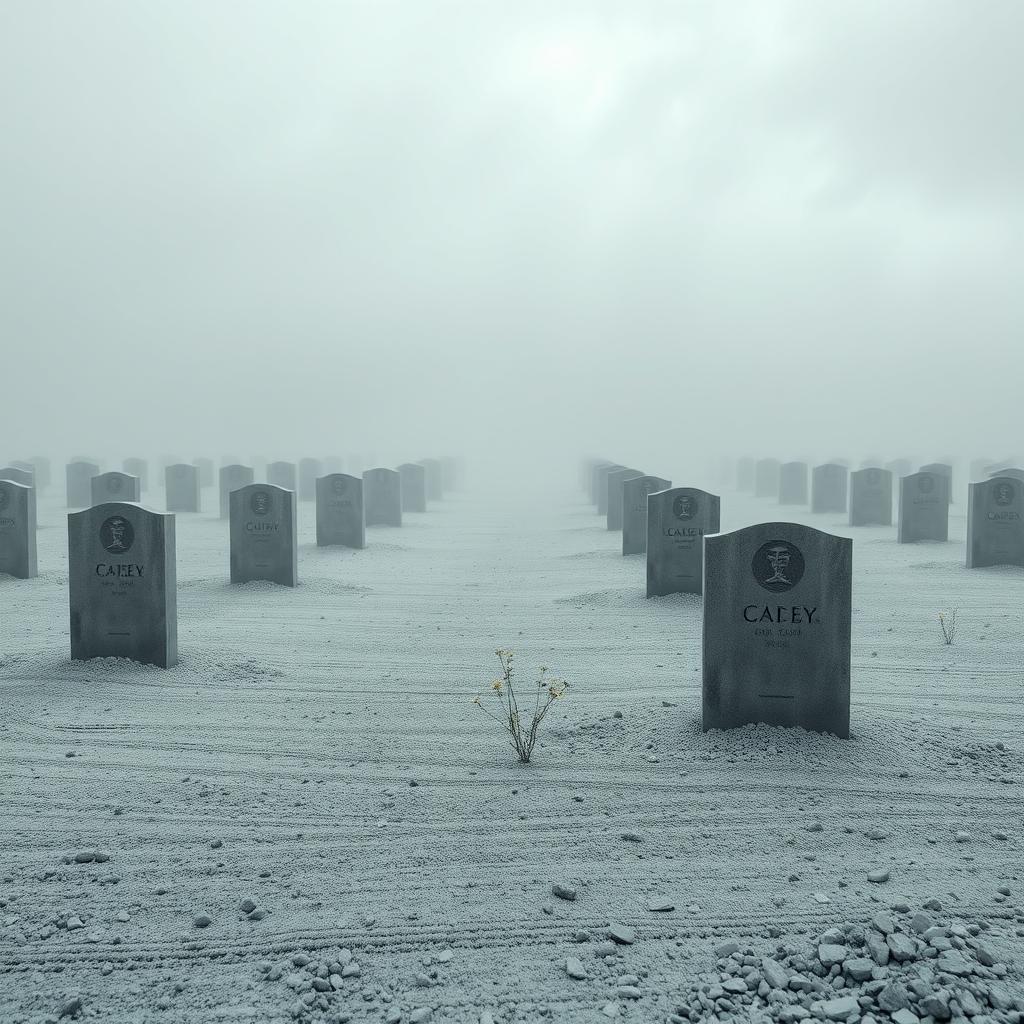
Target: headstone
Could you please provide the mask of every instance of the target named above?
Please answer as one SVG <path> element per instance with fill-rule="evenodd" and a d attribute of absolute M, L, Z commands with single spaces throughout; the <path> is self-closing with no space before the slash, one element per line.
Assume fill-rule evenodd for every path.
<path fill-rule="evenodd" d="M 314 501 L 316 497 L 316 481 L 324 472 L 322 464 L 319 459 L 311 458 L 304 458 L 299 461 L 298 468 L 299 488 L 298 492 L 299 500 L 304 501 Z"/>
<path fill-rule="evenodd" d="M 50 485 L 52 478 L 50 460 L 42 456 L 34 456 L 29 460 L 34 468 L 35 481 L 35 485 L 38 491 L 46 490 Z"/>
<path fill-rule="evenodd" d="M 92 502 L 91 495 L 91 482 L 94 476 L 99 474 L 99 467 L 95 462 L 80 461 L 73 461 L 66 466 L 66 499 L 68 508 L 81 508 L 89 506 Z"/>
<path fill-rule="evenodd" d="M 200 457 L 193 460 L 193 465 L 199 470 L 199 480 L 201 488 L 209 487 L 213 486 L 214 480 L 214 464 L 210 458 Z"/>
<path fill-rule="evenodd" d="M 32 486 L 36 486 L 36 477 L 34 465 L 30 462 L 19 460 L 13 460 L 10 465 L 10 467 L 29 474 L 32 478 L 33 482 Z"/>
<path fill-rule="evenodd" d="M 884 467 L 887 471 L 891 472 L 894 478 L 898 479 L 913 472 L 912 462 L 909 459 L 901 458 L 885 463 Z"/>
<path fill-rule="evenodd" d="M 953 468 L 951 464 L 943 462 L 928 464 L 921 466 L 919 472 L 945 475 L 948 478 L 949 484 L 947 491 L 947 500 L 950 505 L 953 501 Z"/>
<path fill-rule="evenodd" d="M 425 512 L 427 507 L 426 496 L 426 469 L 422 465 L 410 463 L 404 463 L 396 467 L 401 479 L 402 512 Z"/>
<path fill-rule="evenodd" d="M 171 514 L 151 511 L 131 502 L 108 502 L 68 516 L 71 658 L 81 660 L 99 657 L 120 657 L 168 668 L 177 664 L 175 517 Z"/>
<path fill-rule="evenodd" d="M 647 547 L 648 495 L 654 492 L 660 492 L 671 487 L 671 481 L 654 476 L 642 476 L 627 480 L 623 485 L 622 555 L 646 553 Z"/>
<path fill-rule="evenodd" d="M 882 460 L 877 456 L 870 456 L 861 460 L 859 467 L 860 469 L 873 468 L 883 468 Z"/>
<path fill-rule="evenodd" d="M 122 467 L 125 474 L 137 477 L 139 481 L 140 493 L 149 489 L 148 475 L 148 464 L 147 460 L 140 458 L 127 458 L 123 460 Z"/>
<path fill-rule="evenodd" d="M 777 498 L 779 491 L 780 462 L 776 459 L 770 458 L 758 460 L 755 464 L 754 496 Z"/>
<path fill-rule="evenodd" d="M 367 527 L 380 525 L 398 527 L 402 526 L 402 499 L 401 476 L 397 471 L 384 468 L 372 468 L 362 474 L 365 520 Z"/>
<path fill-rule="evenodd" d="M 788 462 L 781 465 L 779 469 L 779 485 L 778 500 L 781 505 L 806 505 L 808 501 L 808 468 L 806 462 Z"/>
<path fill-rule="evenodd" d="M 881 525 L 892 526 L 892 474 L 887 470 L 875 468 L 868 468 L 850 473 L 849 526 Z"/>
<path fill-rule="evenodd" d="M 607 530 L 621 530 L 623 515 L 623 485 L 627 480 L 636 478 L 644 475 L 643 471 L 627 468 L 617 470 L 608 474 L 607 481 L 608 496 L 607 501 L 606 526 Z"/>
<path fill-rule="evenodd" d="M 183 463 L 179 463 L 165 467 L 165 502 L 168 512 L 198 513 L 201 509 L 200 469 L 196 466 Z"/>
<path fill-rule="evenodd" d="M 231 509 L 230 492 L 246 486 L 254 482 L 254 470 L 250 467 L 237 464 L 230 464 L 221 467 L 219 471 L 219 506 L 221 519 L 229 519 Z"/>
<path fill-rule="evenodd" d="M 970 484 L 969 489 L 966 568 L 1007 565 L 1024 567 L 1024 480 L 1009 476 L 999 476 L 986 481 Z"/>
<path fill-rule="evenodd" d="M 749 457 L 742 457 L 737 460 L 737 490 L 744 492 L 753 491 L 754 487 L 755 473 L 755 460 Z"/>
<path fill-rule="evenodd" d="M 4 468 L 0 468 L 0 480 L 5 480 L 31 488 L 35 488 L 35 480 L 34 473 L 12 465 Z"/>
<path fill-rule="evenodd" d="M 703 584 L 703 540 L 706 535 L 717 533 L 720 528 L 720 496 L 695 488 L 677 487 L 648 495 L 647 559 L 647 598 L 674 593 L 701 593 Z"/>
<path fill-rule="evenodd" d="M 232 584 L 264 580 L 291 587 L 297 586 L 297 543 L 296 496 L 294 491 L 269 484 L 252 483 L 230 491 L 230 579 Z"/>
<path fill-rule="evenodd" d="M 425 468 L 426 478 L 426 490 L 428 501 L 443 500 L 444 491 L 442 467 L 440 462 L 435 459 L 423 459 L 418 463 Z"/>
<path fill-rule="evenodd" d="M 998 476 L 1004 476 L 1019 480 L 1024 480 L 1024 469 L 1006 467 L 990 475 L 993 477 Z"/>
<path fill-rule="evenodd" d="M 943 474 L 922 471 L 899 478 L 899 502 L 897 539 L 899 543 L 912 543 L 920 541 L 948 541 L 949 502 L 948 498 L 949 478 Z"/>
<path fill-rule="evenodd" d="M 763 723 L 849 736 L 852 587 L 852 540 L 791 523 L 762 523 L 730 533 L 707 536 L 704 547 L 703 730 Z"/>
<path fill-rule="evenodd" d="M 595 504 L 599 515 L 606 516 L 608 505 L 608 490 L 607 483 L 608 477 L 612 472 L 626 468 L 616 463 L 609 463 L 596 468 L 596 482 L 597 491 Z"/>
<path fill-rule="evenodd" d="M 812 496 L 811 507 L 813 513 L 823 513 L 834 512 L 845 513 L 847 509 L 848 478 L 849 474 L 847 466 L 836 463 L 827 463 L 813 468 L 812 474 Z"/>
<path fill-rule="evenodd" d="M 297 469 L 294 463 L 279 461 L 268 463 L 266 470 L 266 478 L 267 482 L 276 486 L 291 490 L 297 490 Z"/>
<path fill-rule="evenodd" d="M 23 579 L 34 578 L 37 574 L 35 491 L 34 487 L 0 477 L 0 573 Z"/>
<path fill-rule="evenodd" d="M 91 504 L 95 505 L 121 501 L 136 502 L 140 501 L 140 482 L 138 477 L 115 471 L 95 475 L 91 481 Z"/>
<path fill-rule="evenodd" d="M 340 545 L 358 549 L 365 548 L 365 527 L 362 479 L 345 474 L 337 473 L 317 479 L 316 516 L 316 541 L 318 546 Z"/>

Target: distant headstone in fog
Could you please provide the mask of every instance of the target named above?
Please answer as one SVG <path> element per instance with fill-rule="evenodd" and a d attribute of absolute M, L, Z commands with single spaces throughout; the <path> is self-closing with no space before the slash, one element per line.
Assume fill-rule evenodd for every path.
<path fill-rule="evenodd" d="M 859 466 L 860 469 L 873 468 L 883 468 L 883 460 L 877 456 L 869 456 L 869 457 L 862 459 Z"/>
<path fill-rule="evenodd" d="M 808 501 L 808 467 L 805 462 L 795 461 L 782 464 L 779 468 L 779 484 L 778 499 L 780 504 L 787 505 L 806 505 Z"/>
<path fill-rule="evenodd" d="M 89 506 L 92 502 L 91 482 L 93 477 L 99 474 L 99 466 L 94 462 L 76 460 L 66 465 L 66 499 L 68 508 L 80 508 Z"/>
<path fill-rule="evenodd" d="M 969 482 L 974 482 L 986 479 L 990 474 L 987 469 L 992 463 L 992 459 L 973 459 L 969 465 Z"/>
<path fill-rule="evenodd" d="M 736 469 L 737 490 L 742 491 L 753 491 L 755 478 L 755 460 L 749 457 L 742 457 L 737 460 Z"/>
<path fill-rule="evenodd" d="M 214 480 L 214 464 L 210 458 L 200 457 L 193 460 L 193 465 L 199 470 L 199 477 L 200 487 L 208 487 L 213 486 Z"/>
<path fill-rule="evenodd" d="M 165 502 L 168 512 L 197 513 L 201 510 L 200 468 L 182 462 L 165 467 Z"/>
<path fill-rule="evenodd" d="M 607 514 L 607 506 L 608 494 L 607 479 L 611 472 L 626 468 L 616 463 L 607 463 L 595 468 L 595 483 L 596 491 L 595 498 L 598 514 L 603 516 Z"/>
<path fill-rule="evenodd" d="M 991 474 L 992 477 L 1003 476 L 1020 480 L 1024 480 L 1024 469 L 1008 467 Z"/>
<path fill-rule="evenodd" d="M 735 532 L 708 536 L 704 543 L 703 730 L 733 728 L 752 723 L 801 728 L 849 737 L 852 588 L 852 541 L 794 523 L 761 523 Z"/>
<path fill-rule="evenodd" d="M 892 526 L 892 474 L 887 469 L 869 468 L 850 473 L 849 526 L 881 525 Z"/>
<path fill-rule="evenodd" d="M 95 475 L 91 481 L 91 504 L 96 505 L 116 501 L 123 501 L 136 502 L 140 501 L 140 482 L 138 477 L 115 471 Z"/>
<path fill-rule="evenodd" d="M 625 555 L 644 553 L 647 549 L 648 495 L 671 487 L 671 481 L 654 476 L 641 476 L 624 481 L 623 490 L 622 552 Z"/>
<path fill-rule="evenodd" d="M 442 465 L 438 459 L 421 459 L 419 464 L 424 466 L 426 475 L 426 490 L 428 501 L 442 500 L 444 492 Z"/>
<path fill-rule="evenodd" d="M 685 487 L 678 487 L 650 494 L 648 498 L 647 553 L 647 598 L 674 593 L 702 593 L 703 540 L 706 535 L 718 533 L 720 529 L 720 497 L 700 489 Z"/>
<path fill-rule="evenodd" d="M 219 501 L 220 519 L 230 519 L 230 492 L 253 483 L 254 479 L 254 470 L 250 467 L 237 464 L 230 464 L 221 467 L 219 471 Z"/>
<path fill-rule="evenodd" d="M 816 467 L 812 470 L 812 497 L 811 504 L 812 512 L 819 513 L 838 512 L 844 514 L 847 510 L 847 499 L 849 471 L 846 465 L 835 463 L 827 463 Z"/>
<path fill-rule="evenodd" d="M 1024 480 L 1011 476 L 999 476 L 986 481 L 970 484 L 969 490 L 966 568 L 979 568 L 989 566 L 1024 566 Z"/>
<path fill-rule="evenodd" d="M 947 491 L 947 500 L 950 505 L 953 501 L 953 468 L 951 464 L 943 462 L 928 464 L 921 466 L 919 472 L 937 474 L 945 475 L 950 483 Z"/>
<path fill-rule="evenodd" d="M 174 514 L 153 512 L 133 503 L 110 502 L 68 515 L 71 658 L 81 660 L 99 657 L 120 657 L 168 668 L 177 663 L 175 536 Z"/>
<path fill-rule="evenodd" d="M 758 460 L 755 464 L 754 497 L 764 497 L 777 498 L 779 491 L 779 484 L 780 464 L 779 460 L 772 458 Z"/>
<path fill-rule="evenodd" d="M 276 486 L 291 490 L 297 490 L 297 469 L 294 463 L 281 461 L 276 461 L 268 464 L 266 468 L 266 478 L 267 482 Z"/>
<path fill-rule="evenodd" d="M 37 574 L 35 491 L 33 486 L 0 477 L 0 573 L 23 579 L 34 578 Z"/>
<path fill-rule="evenodd" d="M 912 543 L 920 541 L 948 541 L 949 498 L 948 493 L 950 481 L 945 474 L 922 471 L 899 478 L 899 502 L 897 539 L 899 543 Z"/>
<path fill-rule="evenodd" d="M 293 490 L 262 483 L 246 485 L 230 492 L 230 578 L 232 584 L 264 580 L 291 587 L 297 586 L 297 539 L 296 496 Z"/>
<path fill-rule="evenodd" d="M 316 481 L 324 472 L 321 460 L 313 458 L 304 458 L 299 460 L 298 469 L 298 496 L 301 501 L 314 501 L 316 496 Z"/>
<path fill-rule="evenodd" d="M 35 480 L 35 486 L 39 492 L 48 488 L 52 480 L 50 459 L 42 456 L 33 456 L 29 461 L 33 467 Z"/>
<path fill-rule="evenodd" d="M 607 498 L 606 529 L 611 530 L 621 530 L 623 517 L 623 485 L 627 480 L 636 478 L 644 475 L 643 471 L 628 468 L 612 471 L 607 478 Z"/>
<path fill-rule="evenodd" d="M 887 471 L 891 472 L 894 478 L 898 479 L 913 472 L 912 464 L 910 460 L 901 458 L 886 463 L 884 467 Z"/>
<path fill-rule="evenodd" d="M 137 477 L 139 481 L 140 492 L 148 490 L 148 464 L 147 460 L 140 458 L 128 458 L 123 460 L 122 467 L 125 474 Z"/>
<path fill-rule="evenodd" d="M 401 476 L 397 471 L 385 468 L 373 468 L 363 472 L 363 494 L 366 526 L 375 526 L 380 525 L 398 527 L 402 526 L 402 503 Z"/>
<path fill-rule="evenodd" d="M 402 511 L 420 513 L 425 512 L 427 507 L 426 492 L 426 470 L 423 465 L 411 463 L 404 463 L 396 467 L 401 479 Z"/>
<path fill-rule="evenodd" d="M 338 473 L 325 476 L 317 479 L 316 514 L 316 541 L 318 546 L 338 545 L 359 549 L 365 548 L 365 524 L 362 479 L 350 475 Z"/>

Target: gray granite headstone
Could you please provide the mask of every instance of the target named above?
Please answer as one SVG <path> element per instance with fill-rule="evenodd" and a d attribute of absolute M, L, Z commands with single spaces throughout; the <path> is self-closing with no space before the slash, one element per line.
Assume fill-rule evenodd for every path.
<path fill-rule="evenodd" d="M 443 500 L 444 490 L 442 466 L 440 460 L 429 458 L 418 461 L 425 468 L 426 478 L 426 493 L 429 501 Z"/>
<path fill-rule="evenodd" d="M 760 459 L 755 463 L 754 490 L 755 497 L 764 497 L 777 498 L 779 491 L 779 485 L 780 463 L 776 458 Z"/>
<path fill-rule="evenodd" d="M 671 487 L 671 480 L 646 475 L 626 480 L 623 487 L 622 555 L 639 554 L 647 551 L 648 495 Z"/>
<path fill-rule="evenodd" d="M 808 465 L 804 462 L 795 461 L 782 464 L 779 469 L 779 486 L 778 499 L 780 504 L 787 505 L 806 505 L 808 501 Z"/>
<path fill-rule="evenodd" d="M 385 468 L 367 469 L 363 474 L 363 489 L 365 520 L 367 527 L 380 525 L 398 527 L 402 526 L 402 499 L 401 476 L 397 471 Z"/>
<path fill-rule="evenodd" d="M 999 476 L 986 481 L 969 484 L 966 567 L 973 568 L 1004 565 L 1024 567 L 1024 480 L 1009 476 Z"/>
<path fill-rule="evenodd" d="M 316 480 L 324 474 L 323 465 L 319 459 L 311 458 L 304 458 L 299 460 L 298 469 L 298 496 L 300 501 L 314 501 L 316 497 Z"/>
<path fill-rule="evenodd" d="M 819 513 L 838 512 L 843 513 L 847 512 L 848 468 L 844 465 L 833 462 L 814 467 L 812 474 L 812 497 L 811 504 L 812 512 Z"/>
<path fill-rule="evenodd" d="M 81 508 L 89 506 L 92 502 L 91 482 L 93 477 L 99 474 L 99 467 L 96 463 L 82 460 L 76 460 L 66 465 L 66 499 L 68 508 Z"/>
<path fill-rule="evenodd" d="M 849 526 L 879 525 L 888 526 L 892 525 L 892 475 L 890 471 L 876 468 L 868 468 L 850 473 Z"/>
<path fill-rule="evenodd" d="M 295 491 L 259 482 L 230 491 L 230 579 L 233 584 L 264 580 L 291 587 L 297 586 L 297 539 L 296 498 Z"/>
<path fill-rule="evenodd" d="M 268 483 L 290 490 L 297 490 L 297 469 L 294 463 L 279 461 L 268 463 L 266 470 L 266 479 Z"/>
<path fill-rule="evenodd" d="M 200 457 L 193 460 L 192 464 L 199 470 L 199 482 L 201 488 L 209 487 L 213 486 L 214 480 L 214 464 L 211 459 L 204 457 Z"/>
<path fill-rule="evenodd" d="M 365 548 L 365 526 L 362 479 L 347 474 L 335 473 L 317 479 L 316 516 L 316 541 L 318 546 L 338 545 L 359 549 Z"/>
<path fill-rule="evenodd" d="M 742 457 L 737 460 L 737 490 L 745 492 L 753 491 L 754 487 L 755 473 L 755 459 L 748 457 Z"/>
<path fill-rule="evenodd" d="M 402 512 L 424 513 L 427 507 L 426 490 L 426 470 L 424 466 L 412 463 L 404 463 L 396 467 L 401 479 Z"/>
<path fill-rule="evenodd" d="M 596 480 L 597 492 L 596 503 L 598 515 L 606 516 L 608 507 L 608 478 L 610 473 L 627 468 L 615 463 L 609 463 L 599 467 L 596 471 Z"/>
<path fill-rule="evenodd" d="M 23 579 L 34 578 L 37 574 L 35 491 L 33 487 L 0 477 L 0 573 Z"/>
<path fill-rule="evenodd" d="M 648 495 L 647 562 L 647 598 L 674 593 L 701 593 L 703 584 L 703 540 L 706 535 L 719 532 L 720 526 L 720 497 L 700 489 L 685 487 L 677 487 Z"/>
<path fill-rule="evenodd" d="M 893 474 L 894 479 L 898 479 L 913 472 L 912 464 L 909 459 L 902 458 L 886 462 L 884 468 Z"/>
<path fill-rule="evenodd" d="M 97 505 L 115 501 L 125 501 L 136 502 L 140 501 L 140 482 L 138 477 L 115 471 L 95 475 L 91 481 L 91 504 Z"/>
<path fill-rule="evenodd" d="M 852 541 L 795 523 L 762 523 L 730 533 L 707 536 L 704 546 L 703 729 L 732 728 L 758 722 L 849 736 L 852 585 Z"/>
<path fill-rule="evenodd" d="M 166 668 L 177 664 L 175 515 L 151 511 L 133 503 L 108 502 L 68 516 L 71 658 L 81 660 L 99 657 L 121 657 Z"/>
<path fill-rule="evenodd" d="M 51 467 L 49 458 L 41 456 L 33 456 L 29 461 L 33 467 L 35 480 L 35 485 L 38 492 L 47 489 L 51 482 Z"/>
<path fill-rule="evenodd" d="M 607 499 L 606 526 L 607 530 L 621 530 L 623 519 L 623 485 L 627 480 L 636 478 L 644 475 L 643 471 L 629 468 L 614 471 L 608 474 L 607 481 L 608 494 Z"/>
<path fill-rule="evenodd" d="M 897 535 L 898 543 L 914 543 L 920 541 L 947 541 L 949 509 L 948 493 L 950 481 L 947 475 L 923 471 L 900 478 Z"/>
<path fill-rule="evenodd" d="M 598 481 L 598 476 L 601 470 L 611 465 L 607 460 L 600 459 L 593 462 L 587 487 L 591 504 L 596 505 L 598 502 L 599 486 Z"/>
<path fill-rule="evenodd" d="M 250 467 L 238 464 L 230 464 L 221 467 L 219 471 L 219 507 L 221 519 L 229 519 L 231 510 L 230 493 L 254 482 L 254 470 Z"/>
<path fill-rule="evenodd" d="M 0 468 L 0 480 L 7 480 L 31 488 L 35 488 L 35 478 L 34 473 L 30 470 L 26 470 L 13 465 L 4 468 Z"/>
<path fill-rule="evenodd" d="M 176 463 L 165 468 L 165 502 L 168 512 L 198 513 L 201 509 L 200 469 L 196 466 L 183 463 Z"/>
<path fill-rule="evenodd" d="M 140 492 L 147 491 L 149 486 L 148 479 L 148 464 L 147 460 L 140 458 L 127 458 L 123 460 L 122 467 L 125 474 L 137 477 L 139 481 Z"/>
<path fill-rule="evenodd" d="M 1002 476 L 1013 478 L 1019 480 L 1024 480 L 1024 469 L 1008 467 L 991 474 L 991 477 Z"/>
<path fill-rule="evenodd" d="M 953 504 L 953 489 L 954 485 L 953 476 L 953 468 L 951 464 L 940 462 L 920 466 L 919 472 L 945 475 L 948 478 L 949 484 L 947 495 L 947 502 Z"/>

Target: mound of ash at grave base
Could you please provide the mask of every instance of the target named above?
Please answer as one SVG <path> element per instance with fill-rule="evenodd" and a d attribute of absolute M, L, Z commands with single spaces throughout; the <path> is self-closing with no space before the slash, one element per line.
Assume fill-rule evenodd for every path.
<path fill-rule="evenodd" d="M 731 940 L 718 947 L 717 970 L 692 983 L 685 997 L 668 1017 L 669 1024 L 735 1020 L 792 1023 L 807 1019 L 863 1024 L 892 1020 L 897 1024 L 973 1021 L 977 1024 L 1017 1024 L 1024 1019 L 1024 969 L 1005 953 L 998 933 L 1005 927 L 1007 940 L 1014 931 L 1010 915 L 997 925 L 987 920 L 943 918 L 940 901 L 931 900 L 915 913 L 904 903 L 895 904 L 892 912 L 878 912 L 865 924 L 846 923 L 826 930 L 807 946 L 784 944 L 765 954 Z M 1024 914 L 1017 914 L 1016 935 L 1024 934 Z M 998 894 L 1005 899 L 1010 891 L 1004 887 Z"/>

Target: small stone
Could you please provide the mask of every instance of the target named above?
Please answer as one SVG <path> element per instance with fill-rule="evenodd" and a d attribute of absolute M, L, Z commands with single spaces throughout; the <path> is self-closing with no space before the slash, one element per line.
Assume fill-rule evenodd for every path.
<path fill-rule="evenodd" d="M 212 918 L 206 914 L 198 914 L 193 921 L 194 928 L 203 929 L 209 926 L 212 922 Z"/>
<path fill-rule="evenodd" d="M 971 833 L 965 830 L 959 830 L 954 833 L 954 839 L 956 843 L 966 843 L 971 841 L 972 837 Z"/>
<path fill-rule="evenodd" d="M 215 839 L 210 842 L 210 849 L 220 849 L 223 845 L 223 841 L 219 839 Z"/>
<path fill-rule="evenodd" d="M 75 996 L 68 1000 L 63 1004 L 59 1014 L 61 1018 L 70 1016 L 75 1017 L 80 1013 L 83 1007 L 83 1003 L 80 996 Z"/>
<path fill-rule="evenodd" d="M 905 987 L 900 982 L 890 981 L 878 993 L 877 1000 L 879 1007 L 891 1015 L 902 1008 L 909 1008 L 910 1002 L 909 995 Z"/>
<path fill-rule="evenodd" d="M 343 967 L 341 973 L 342 978 L 361 977 L 361 969 L 359 963 L 354 960 Z"/>
<path fill-rule="evenodd" d="M 930 916 L 922 912 L 919 912 L 912 917 L 910 924 L 911 929 L 920 934 L 924 933 L 934 926 L 934 922 Z"/>
<path fill-rule="evenodd" d="M 587 974 L 581 961 L 575 956 L 566 957 L 565 970 L 568 977 L 574 980 L 586 980 Z"/>
<path fill-rule="evenodd" d="M 729 940 L 718 947 L 715 951 L 716 958 L 724 959 L 739 951 L 740 947 L 738 942 L 734 940 Z"/>
<path fill-rule="evenodd" d="M 92 850 L 85 850 L 75 853 L 73 858 L 75 863 L 90 863 L 96 860 L 96 851 Z"/>
<path fill-rule="evenodd" d="M 761 970 L 764 980 L 773 988 L 780 989 L 784 989 L 788 987 L 789 977 L 789 972 L 775 959 L 766 957 L 761 959 Z"/>
<path fill-rule="evenodd" d="M 121 910 L 116 914 L 115 918 L 117 922 L 124 923 L 128 923 L 130 920 L 130 916 L 127 911 Z"/>
<path fill-rule="evenodd" d="M 867 878 L 869 882 L 881 884 L 887 882 L 890 877 L 890 871 L 886 868 L 879 868 L 868 871 Z"/>
<path fill-rule="evenodd" d="M 643 842 L 643 838 L 639 833 L 632 831 L 628 831 L 621 834 L 620 838 L 625 841 L 637 843 Z"/>
<path fill-rule="evenodd" d="M 648 911 L 654 913 L 663 913 L 675 911 L 675 906 L 673 902 L 668 900 L 653 900 L 647 904 Z"/>
<path fill-rule="evenodd" d="M 551 888 L 552 894 L 560 899 L 567 901 L 575 901 L 577 897 L 577 891 L 571 887 L 558 883 L 554 883 Z"/>
<path fill-rule="evenodd" d="M 242 913 L 247 914 L 251 913 L 252 911 L 256 909 L 256 902 L 250 898 L 244 898 L 239 905 L 239 909 Z"/>
<path fill-rule="evenodd" d="M 887 936 L 887 942 L 892 958 L 900 962 L 916 959 L 917 954 L 917 948 L 912 938 L 902 933 L 894 933 Z"/>
<path fill-rule="evenodd" d="M 81 929 L 85 927 L 84 922 L 77 916 L 72 915 L 68 920 L 66 926 L 69 931 Z"/>
<path fill-rule="evenodd" d="M 616 995 L 620 998 L 638 1000 L 642 997 L 642 992 L 637 986 L 625 985 L 616 987 Z"/>
<path fill-rule="evenodd" d="M 431 1008 L 427 1007 L 420 1007 L 412 1011 L 409 1019 L 412 1024 L 426 1024 L 431 1021 L 433 1012 Z"/>
<path fill-rule="evenodd" d="M 864 981 L 869 980 L 876 965 L 873 958 L 863 957 L 854 957 L 843 962 L 843 970 L 848 976 L 857 981 Z"/>
<path fill-rule="evenodd" d="M 825 967 L 829 968 L 835 964 L 840 964 L 849 956 L 849 949 L 844 945 L 826 943 L 818 946 L 818 958 Z"/>
<path fill-rule="evenodd" d="M 891 1018 L 894 1024 L 919 1024 L 920 1019 L 917 1015 L 907 1008 L 902 1008 L 892 1013 Z"/>
<path fill-rule="evenodd" d="M 851 995 L 824 1001 L 819 1004 L 821 1010 L 829 1020 L 844 1021 L 852 1014 L 860 1010 L 857 998 Z"/>
<path fill-rule="evenodd" d="M 622 925 L 614 925 L 609 928 L 609 936 L 613 942 L 624 945 L 632 945 L 636 940 L 635 932 L 632 928 Z"/>

